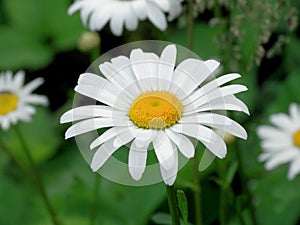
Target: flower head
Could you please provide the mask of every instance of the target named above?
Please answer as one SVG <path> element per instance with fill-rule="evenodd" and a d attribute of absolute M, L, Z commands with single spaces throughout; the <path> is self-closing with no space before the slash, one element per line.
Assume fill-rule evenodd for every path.
<path fill-rule="evenodd" d="M 17 72 L 14 77 L 11 71 L 9 71 L 0 73 L 0 123 L 3 130 L 8 130 L 11 124 L 15 124 L 19 121 L 31 121 L 31 115 L 35 113 L 35 108 L 30 104 L 39 104 L 44 105 L 48 104 L 48 99 L 44 96 L 32 94 L 33 89 L 34 90 L 43 83 L 43 78 L 38 78 L 25 85 L 24 84 L 25 75 L 23 71 Z"/>
<path fill-rule="evenodd" d="M 259 161 L 266 161 L 265 166 L 266 170 L 271 170 L 282 164 L 286 163 L 290 163 L 288 174 L 288 179 L 293 179 L 300 171 L 300 107 L 293 103 L 289 107 L 289 115 L 282 113 L 275 114 L 271 115 L 270 120 L 274 126 L 270 126 L 266 125 L 257 127 L 257 132 L 258 136 L 262 139 L 261 146 L 264 152 L 259 156 Z"/>
<path fill-rule="evenodd" d="M 146 167 L 147 153 L 148 147 L 152 143 L 159 163 L 162 177 L 166 184 L 171 185 L 175 182 L 178 169 L 178 151 L 188 159 L 194 156 L 195 148 L 189 137 L 197 139 L 217 157 L 222 158 L 226 155 L 226 146 L 223 140 L 212 128 L 220 129 L 241 138 L 246 139 L 247 133 L 239 124 L 226 116 L 211 111 L 220 110 L 233 110 L 248 113 L 247 106 L 233 95 L 246 90 L 246 86 L 238 85 L 221 86 L 226 83 L 240 77 L 240 75 L 235 73 L 225 75 L 215 79 L 210 79 L 212 74 L 220 64 L 214 60 L 203 61 L 193 58 L 184 59 L 175 69 L 177 50 L 175 45 L 168 45 L 162 52 L 160 56 L 137 49 L 132 50 L 129 57 L 119 56 L 99 66 L 101 72 L 106 78 L 90 73 L 85 73 L 80 76 L 75 91 L 83 95 L 94 99 L 102 103 L 102 105 L 88 105 L 72 109 L 61 116 L 61 123 L 76 122 L 66 132 L 66 139 L 100 128 L 109 127 L 109 129 L 93 141 L 90 149 L 98 148 L 91 162 L 92 171 L 97 171 L 115 151 L 125 144 L 130 144 L 128 161 L 129 171 L 132 177 L 136 180 L 140 179 Z"/>
<path fill-rule="evenodd" d="M 76 0 L 70 7 L 68 11 L 70 15 L 79 10 L 80 10 L 82 22 L 89 27 L 92 31 L 101 30 L 109 20 L 110 22 L 110 28 L 113 34 L 117 36 L 121 35 L 123 31 L 123 26 L 130 31 L 136 30 L 138 26 L 138 21 L 148 18 L 155 26 L 161 30 L 165 30 L 167 26 L 166 16 L 165 16 L 164 12 L 169 13 L 168 19 L 172 20 L 178 16 L 181 12 L 181 0 Z"/>

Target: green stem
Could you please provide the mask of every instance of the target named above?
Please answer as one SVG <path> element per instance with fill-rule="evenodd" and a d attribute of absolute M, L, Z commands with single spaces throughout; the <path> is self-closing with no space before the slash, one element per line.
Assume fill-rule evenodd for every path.
<path fill-rule="evenodd" d="M 54 209 L 51 204 L 46 193 L 45 188 L 42 181 L 39 171 L 32 157 L 25 141 L 21 133 L 18 128 L 18 127 L 15 126 L 15 131 L 17 135 L 24 150 L 24 152 L 27 158 L 31 168 L 34 178 L 34 180 L 33 181 L 41 197 L 44 202 L 49 214 L 50 214 L 52 221 L 54 225 L 60 225 L 60 222 L 59 222 L 56 214 Z"/>
<path fill-rule="evenodd" d="M 95 225 L 96 223 L 97 212 L 98 202 L 99 192 L 100 178 L 97 173 L 93 176 L 95 177 L 93 191 L 93 201 L 91 206 L 90 221 L 90 225 Z"/>
<path fill-rule="evenodd" d="M 0 142 L 1 148 L 9 157 L 19 168 L 24 174 L 28 179 L 32 179 L 31 178 L 28 171 L 27 170 L 8 149 L 9 149 L 1 137 Z"/>
<path fill-rule="evenodd" d="M 169 209 L 172 220 L 172 225 L 180 225 L 180 220 L 178 208 L 177 203 L 176 197 L 175 190 L 173 185 L 171 186 L 166 185 L 167 196 L 168 198 Z"/>
<path fill-rule="evenodd" d="M 197 156 L 197 152 L 192 160 L 193 168 L 193 178 L 195 186 L 193 190 L 194 194 L 195 213 L 195 225 L 202 225 L 202 213 L 201 198 L 201 194 L 200 179 L 198 167 L 199 163 Z"/>
<path fill-rule="evenodd" d="M 235 147 L 237 156 L 239 163 L 239 167 L 241 183 L 242 187 L 245 192 L 246 195 L 249 200 L 249 206 L 250 214 L 252 219 L 253 225 L 258 225 L 255 209 L 253 205 L 253 197 L 251 192 L 249 189 L 248 184 L 247 186 L 247 181 L 244 168 L 243 159 L 239 150 L 236 141 L 235 143 Z"/>

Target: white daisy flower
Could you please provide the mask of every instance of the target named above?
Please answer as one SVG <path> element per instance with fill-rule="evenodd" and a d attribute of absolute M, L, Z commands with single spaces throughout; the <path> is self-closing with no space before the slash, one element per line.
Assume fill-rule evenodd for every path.
<path fill-rule="evenodd" d="M 48 101 L 47 97 L 40 95 L 32 94 L 33 89 L 34 90 L 43 83 L 43 78 L 38 78 L 32 81 L 26 85 L 24 85 L 25 73 L 22 71 L 17 72 L 14 77 L 11 71 L 10 71 L 0 73 L 0 123 L 3 130 L 8 130 L 11 124 L 15 124 L 19 121 L 30 121 L 32 116 L 35 112 L 35 108 L 31 104 L 47 105 Z"/>
<path fill-rule="evenodd" d="M 101 30 L 109 20 L 110 22 L 110 28 L 113 34 L 117 36 L 122 35 L 124 25 L 127 30 L 132 31 L 137 29 L 139 20 L 143 21 L 148 18 L 158 29 L 163 30 L 167 29 L 167 24 L 166 17 L 164 13 L 168 13 L 168 20 L 172 20 L 178 16 L 181 12 L 181 0 L 77 0 L 69 7 L 68 13 L 72 14 L 79 10 L 83 24 L 88 27 L 94 31 Z"/>
<path fill-rule="evenodd" d="M 90 144 L 91 149 L 98 148 L 91 162 L 92 171 L 97 171 L 115 151 L 125 144 L 130 144 L 128 161 L 129 171 L 133 179 L 140 180 L 145 169 L 146 165 L 148 147 L 152 143 L 158 160 L 163 180 L 168 185 L 172 185 L 175 181 L 178 169 L 178 150 L 187 158 L 192 158 L 195 152 L 195 148 L 189 137 L 199 140 L 209 150 L 219 158 L 224 158 L 226 154 L 226 146 L 223 140 L 214 130 L 209 127 L 223 130 L 243 139 L 247 139 L 247 133 L 239 124 L 226 116 L 210 111 L 214 110 L 233 110 L 248 113 L 247 106 L 233 95 L 248 89 L 243 85 L 233 85 L 221 86 L 226 83 L 240 77 L 240 75 L 235 73 L 225 75 L 216 79 L 208 80 L 209 76 L 219 67 L 219 62 L 212 60 L 204 61 L 193 58 L 184 59 L 175 69 L 177 53 L 176 45 L 168 45 L 162 52 L 160 57 L 153 53 L 147 53 L 139 49 L 132 50 L 129 57 L 123 56 L 112 58 L 110 62 L 105 62 L 99 66 L 101 72 L 106 78 L 90 73 L 85 73 L 80 76 L 75 91 L 83 95 L 95 99 L 104 105 L 88 105 L 72 109 L 61 116 L 61 123 L 76 122 L 66 132 L 65 137 L 68 138 L 101 128 L 108 127 L 110 128 Z"/>
<path fill-rule="evenodd" d="M 290 163 L 288 174 L 288 179 L 293 179 L 300 171 L 300 107 L 293 103 L 289 107 L 289 115 L 283 113 L 273 114 L 270 118 L 270 122 L 275 126 L 268 126 L 266 125 L 257 127 L 257 132 L 258 136 L 262 139 L 261 146 L 264 152 L 259 156 L 259 161 L 265 161 L 265 167 L 267 170 L 271 170 L 282 164 L 286 163 Z"/>

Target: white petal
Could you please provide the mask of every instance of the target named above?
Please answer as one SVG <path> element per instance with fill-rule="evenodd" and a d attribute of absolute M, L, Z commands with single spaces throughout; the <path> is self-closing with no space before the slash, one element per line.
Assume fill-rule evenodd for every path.
<path fill-rule="evenodd" d="M 218 61 L 214 60 L 207 60 L 204 62 L 212 74 L 219 66 L 220 64 Z"/>
<path fill-rule="evenodd" d="M 113 140 L 109 140 L 109 141 L 100 146 L 99 148 L 94 155 L 91 164 L 91 168 L 94 172 L 100 169 L 107 160 L 119 147 L 113 145 Z"/>
<path fill-rule="evenodd" d="M 170 140 L 164 131 L 157 131 L 157 135 L 154 139 L 153 142 L 154 150 L 160 164 L 164 169 L 168 171 L 169 170 L 173 167 L 174 161 L 174 152 L 172 144 Z"/>
<path fill-rule="evenodd" d="M 165 11 L 169 10 L 170 6 L 170 4 L 169 0 L 151 0 L 154 2 L 164 11 Z"/>
<path fill-rule="evenodd" d="M 130 57 L 132 69 L 135 75 L 137 80 L 142 80 L 145 82 L 140 82 L 141 87 L 144 92 L 153 90 L 157 90 L 157 80 L 158 68 L 160 61 L 159 57 L 156 54 L 152 53 L 145 53 L 140 49 L 135 49 L 130 53 Z"/>
<path fill-rule="evenodd" d="M 226 146 L 222 138 L 219 136 L 212 130 L 208 128 L 201 125 L 191 124 L 176 124 L 169 128 L 176 132 L 184 134 L 188 136 L 193 137 L 197 139 L 205 145 L 208 149 L 209 150 L 218 157 L 220 158 L 224 158 L 227 152 Z"/>
<path fill-rule="evenodd" d="M 247 133 L 243 127 L 239 124 L 233 120 L 226 116 L 218 114 L 212 113 L 202 113 L 198 114 L 184 117 L 181 118 L 179 122 L 182 123 L 197 123 L 205 125 L 221 130 L 243 139 L 247 139 Z"/>
<path fill-rule="evenodd" d="M 145 20 L 147 16 L 146 9 L 146 1 L 132 1 L 132 6 L 135 13 L 140 20 Z"/>
<path fill-rule="evenodd" d="M 30 82 L 24 86 L 22 91 L 24 94 L 28 94 L 30 93 L 42 84 L 44 83 L 44 79 L 42 78 L 38 78 Z"/>
<path fill-rule="evenodd" d="M 112 113 L 112 108 L 107 106 L 101 105 L 88 105 L 86 106 L 81 106 L 70 110 L 66 112 L 62 115 L 60 119 L 60 123 L 66 123 L 79 120 L 86 119 L 93 117 L 98 117 L 102 116 L 103 117 L 111 117 Z"/>
<path fill-rule="evenodd" d="M 173 132 L 171 129 L 166 129 L 165 131 L 168 136 L 175 145 L 176 143 L 176 145 L 180 151 L 186 158 L 190 158 L 194 157 L 195 152 L 195 148 L 191 141 L 185 136 L 178 133 Z"/>
<path fill-rule="evenodd" d="M 130 127 L 129 126 L 128 132 L 124 132 L 118 135 L 115 139 L 113 143 L 114 146 L 122 146 L 128 143 L 135 138 L 135 132 L 136 128 Z"/>
<path fill-rule="evenodd" d="M 294 179 L 296 175 L 300 173 L 300 158 L 298 155 L 297 158 L 293 160 L 289 168 L 288 174 L 288 178 L 289 180 Z"/>
<path fill-rule="evenodd" d="M 289 139 L 291 137 L 287 133 L 275 128 L 270 126 L 262 125 L 257 128 L 257 134 L 260 138 L 265 139 L 275 139 L 285 141 Z"/>
<path fill-rule="evenodd" d="M 156 136 L 157 135 L 157 131 L 156 130 L 148 129 L 149 130 L 142 129 L 138 129 L 137 128 L 136 133 L 135 145 L 139 148 L 149 144 L 149 143 L 153 141 L 153 140 Z"/>
<path fill-rule="evenodd" d="M 265 167 L 267 170 L 271 170 L 280 165 L 291 161 L 299 154 L 297 151 L 289 150 L 285 150 L 287 151 L 282 151 L 272 155 L 268 160 L 265 165 Z"/>
<path fill-rule="evenodd" d="M 280 151 L 284 149 L 290 148 L 293 144 L 292 138 L 289 140 L 283 141 L 279 139 L 267 139 L 262 141 L 261 144 L 262 148 L 266 151 L 270 151 L 274 152 L 276 151 Z"/>
<path fill-rule="evenodd" d="M 126 127 L 113 127 L 107 130 L 92 142 L 90 146 L 90 149 L 93 149 L 97 147 L 107 141 L 111 139 L 124 132 L 128 132 L 130 130 Z"/>
<path fill-rule="evenodd" d="M 30 95 L 25 98 L 24 97 L 24 102 L 31 104 L 38 104 L 46 106 L 49 104 L 48 98 L 46 96 L 34 94 L 32 94 Z"/>
<path fill-rule="evenodd" d="M 126 16 L 123 14 L 127 12 L 123 10 L 125 10 L 128 8 L 123 6 L 125 5 L 121 4 L 116 4 L 114 10 L 113 8 L 110 24 L 110 28 L 113 34 L 117 36 L 121 36 L 121 35 L 123 31 L 124 17 Z"/>
<path fill-rule="evenodd" d="M 85 2 L 83 1 L 77 1 L 75 2 L 70 6 L 68 10 L 68 14 L 71 15 L 77 11 L 83 6 Z"/>
<path fill-rule="evenodd" d="M 173 149 L 174 161 L 171 167 L 172 168 L 166 169 L 161 163 L 160 165 L 160 169 L 162 177 L 165 183 L 165 184 L 170 186 L 173 185 L 176 179 L 178 170 L 178 154 L 176 146 L 173 144 L 171 145 L 173 146 L 172 149 Z"/>
<path fill-rule="evenodd" d="M 14 85 L 16 89 L 20 89 L 24 84 L 25 75 L 24 71 L 19 71 L 15 74 L 14 79 Z"/>
<path fill-rule="evenodd" d="M 281 129 L 286 130 L 284 131 L 290 132 L 294 130 L 297 126 L 289 117 L 289 116 L 283 113 L 277 113 L 279 114 L 274 114 L 270 116 L 270 121 L 275 125 Z"/>
<path fill-rule="evenodd" d="M 189 105 L 185 107 L 186 112 L 187 111 L 194 110 L 202 105 L 210 102 L 214 100 L 219 98 L 223 98 L 226 96 L 231 95 L 242 92 L 247 90 L 247 88 L 245 86 L 241 85 L 230 85 L 223 87 L 215 89 L 215 90 L 205 94 L 205 95 L 196 100 Z"/>
<path fill-rule="evenodd" d="M 159 29 L 163 31 L 166 30 L 167 26 L 167 22 L 164 14 L 154 3 L 148 2 L 147 3 L 147 7 L 146 9 L 147 15 L 150 21 Z"/>
<path fill-rule="evenodd" d="M 111 10 L 113 10 L 113 4 L 107 4 L 103 5 L 102 3 L 102 6 L 96 8 L 92 14 L 91 13 L 89 25 L 90 29 L 94 31 L 99 30 L 101 30 L 109 20 L 110 19 L 112 15 Z"/>
<path fill-rule="evenodd" d="M 126 113 L 120 111 L 114 110 L 111 107 L 103 105 L 88 105 L 84 106 L 81 106 L 70 110 L 66 112 L 62 115 L 60 119 L 60 123 L 64 123 L 76 121 L 93 117 L 100 117 L 115 118 L 126 119 Z"/>
<path fill-rule="evenodd" d="M 158 86 L 159 90 L 168 90 L 169 88 L 170 82 L 172 79 L 174 68 L 176 61 L 176 56 L 177 52 L 176 47 L 175 45 L 167 45 L 169 46 L 165 47 L 161 55 L 160 60 L 158 71 Z"/>
<path fill-rule="evenodd" d="M 223 98 L 218 98 L 207 103 L 202 105 L 196 109 L 189 108 L 191 109 L 188 111 L 184 111 L 183 116 L 188 115 L 190 115 L 198 112 L 202 112 L 214 110 L 223 110 L 240 111 L 245 113 L 249 115 L 249 111 L 246 105 L 240 100 L 233 95 L 228 95 L 230 96 L 226 96 Z"/>
<path fill-rule="evenodd" d="M 148 145 L 146 145 L 142 147 L 138 147 L 135 145 L 135 141 L 132 142 L 129 152 L 128 161 L 129 172 L 134 180 L 140 180 L 145 170 L 147 157 L 147 151 Z"/>
<path fill-rule="evenodd" d="M 2 122 L 1 120 L 1 125 L 3 130 L 6 131 L 9 129 L 10 125 L 8 118 L 3 118 Z"/>
<path fill-rule="evenodd" d="M 119 89 L 123 91 L 129 99 L 134 100 L 131 98 L 133 98 L 140 94 L 141 90 L 138 85 L 136 78 L 131 68 L 131 64 L 130 59 L 124 56 L 118 56 L 120 57 L 112 58 L 111 63 L 107 62 L 106 62 L 100 65 L 99 68 L 103 75 L 114 85 Z"/>
<path fill-rule="evenodd" d="M 172 82 L 175 84 L 170 90 L 170 92 L 175 93 L 176 93 L 178 88 L 179 89 L 185 94 L 179 98 L 181 98 L 181 99 L 187 96 L 193 91 L 194 91 L 197 86 L 201 84 L 210 74 L 211 73 L 208 68 L 202 60 L 190 58 L 183 61 L 179 64 L 175 70 Z"/>
<path fill-rule="evenodd" d="M 182 7 L 180 2 L 181 2 L 180 0 L 178 1 L 174 0 L 176 1 L 172 1 L 170 2 L 171 6 L 169 11 L 168 20 L 171 21 L 173 20 L 180 15 L 182 11 Z"/>
<path fill-rule="evenodd" d="M 118 89 L 105 79 L 104 79 L 99 76 L 92 74 L 86 73 L 79 76 L 78 84 L 75 88 L 75 91 L 81 94 L 99 101 L 118 109 L 126 112 L 130 105 L 130 100 L 123 95 L 121 95 L 122 90 Z"/>
<path fill-rule="evenodd" d="M 128 126 L 130 125 L 129 121 L 123 120 L 114 120 L 111 118 L 94 118 L 90 119 L 78 122 L 69 127 L 65 134 L 65 138 L 67 139 L 71 137 L 72 137 L 85 133 L 102 128 L 114 126 Z"/>
<path fill-rule="evenodd" d="M 297 124 L 297 126 L 300 126 L 300 110 L 297 105 L 298 104 L 292 103 L 289 108 L 289 111 L 292 119 L 295 124 Z"/>
<path fill-rule="evenodd" d="M 183 104 L 187 104 L 184 102 L 193 102 L 203 96 L 217 88 L 222 85 L 228 82 L 238 78 L 240 77 L 240 74 L 234 73 L 230 74 L 228 74 L 213 80 L 206 84 L 196 91 L 191 95 L 189 97 L 186 101 L 183 101 Z"/>
<path fill-rule="evenodd" d="M 133 10 L 131 3 L 128 7 L 127 15 L 125 15 L 125 26 L 127 30 L 132 31 L 137 29 L 138 25 L 138 20 L 137 16 L 134 11 L 134 8 Z"/>

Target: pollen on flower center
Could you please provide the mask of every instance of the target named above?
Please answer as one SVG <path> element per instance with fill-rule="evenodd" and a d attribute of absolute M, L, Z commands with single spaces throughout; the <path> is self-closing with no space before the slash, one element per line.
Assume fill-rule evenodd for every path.
<path fill-rule="evenodd" d="M 297 131 L 296 131 L 293 137 L 293 139 L 295 146 L 300 147 L 300 129 Z"/>
<path fill-rule="evenodd" d="M 12 111 L 14 111 L 17 107 L 17 103 L 18 105 L 19 100 L 17 96 L 11 93 L 6 92 L 4 93 L 0 93 L 0 115 L 5 115 Z"/>
<path fill-rule="evenodd" d="M 163 129 L 171 126 L 177 122 L 180 118 L 182 114 L 183 110 L 183 106 L 176 96 L 172 94 L 165 91 L 149 91 L 138 96 L 132 104 L 129 110 L 128 114 L 133 123 L 139 127 L 149 129 Z"/>

